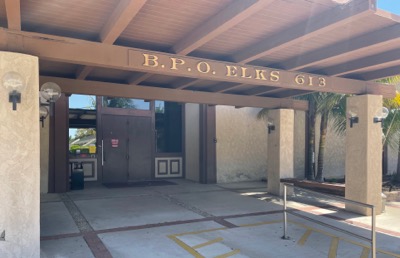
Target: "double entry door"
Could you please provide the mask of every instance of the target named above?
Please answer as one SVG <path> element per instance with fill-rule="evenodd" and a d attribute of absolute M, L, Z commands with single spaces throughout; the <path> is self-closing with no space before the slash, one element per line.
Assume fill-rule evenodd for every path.
<path fill-rule="evenodd" d="M 152 123 L 151 117 L 138 117 L 128 116 L 106 115 L 102 115 L 103 152 L 103 183 L 123 183 L 131 181 L 148 180 L 152 178 L 152 148 L 153 144 Z"/>

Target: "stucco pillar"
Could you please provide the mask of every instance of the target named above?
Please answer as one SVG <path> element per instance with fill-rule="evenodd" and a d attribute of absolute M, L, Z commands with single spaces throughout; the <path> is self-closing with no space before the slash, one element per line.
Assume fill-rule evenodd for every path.
<path fill-rule="evenodd" d="M 271 130 L 268 136 L 268 159 L 267 164 L 268 178 L 268 192 L 275 195 L 282 195 L 283 188 L 280 183 L 280 178 L 290 178 L 294 177 L 294 110 L 288 109 L 279 109 L 275 110 L 268 111 L 268 117 L 273 120 L 274 130 Z"/>
<path fill-rule="evenodd" d="M 347 98 L 347 113 L 355 113 L 358 117 L 358 123 L 354 123 L 351 129 L 349 119 L 347 120 L 346 133 L 346 145 L 345 174 L 346 178 L 345 197 L 348 199 L 364 203 L 375 205 L 377 214 L 381 213 L 381 208 L 382 202 L 381 198 L 382 184 L 382 134 L 381 123 L 373 123 L 373 117 L 381 115 L 382 109 L 382 96 L 372 95 L 361 95 Z M 346 205 L 346 209 L 358 213 L 365 215 L 369 215 L 369 209 L 359 207 L 352 205 Z"/>
<path fill-rule="evenodd" d="M 39 215 L 40 199 L 40 157 L 39 151 L 40 147 L 39 128 L 39 98 L 38 57 L 16 53 L 6 52 L 0 52 L 0 159 L 0 235 L 5 231 L 5 239 L 0 239 L 0 257 L 40 257 L 40 219 Z M 2 82 L 4 74 L 11 71 L 17 72 L 21 75 L 27 86 L 21 94 L 21 103 L 17 105 L 17 110 L 13 111 L 8 92 Z"/>

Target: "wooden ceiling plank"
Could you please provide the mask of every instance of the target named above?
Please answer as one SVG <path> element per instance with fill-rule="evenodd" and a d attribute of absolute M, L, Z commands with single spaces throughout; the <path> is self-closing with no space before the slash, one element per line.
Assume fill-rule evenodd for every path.
<path fill-rule="evenodd" d="M 398 75 L 400 74 L 400 65 L 399 65 L 388 68 L 382 69 L 376 71 L 370 72 L 356 76 L 359 78 L 369 81 L 375 81 L 379 79 L 386 78 Z"/>
<path fill-rule="evenodd" d="M 260 96 L 265 94 L 269 94 L 278 93 L 286 90 L 288 89 L 276 88 L 271 90 L 266 90 L 262 92 L 260 92 L 256 94 L 253 95 L 257 96 Z"/>
<path fill-rule="evenodd" d="M 400 25 L 394 25 L 378 30 L 365 34 L 349 40 L 345 40 L 341 42 L 318 49 L 302 55 L 302 56 L 289 59 L 274 65 L 274 67 L 282 67 L 288 70 L 298 70 L 325 62 L 334 60 L 355 52 L 364 52 L 368 53 L 368 48 L 373 47 L 377 48 L 381 46 L 393 44 L 400 41 L 399 35 L 400 33 Z"/>
<path fill-rule="evenodd" d="M 222 93 L 235 89 L 239 88 L 243 86 L 248 85 L 249 84 L 241 83 L 239 84 L 233 85 L 215 92 Z"/>
<path fill-rule="evenodd" d="M 5 5 L 7 20 L 8 28 L 12 30 L 21 30 L 21 15 L 20 4 L 20 0 L 5 0 Z"/>
<path fill-rule="evenodd" d="M 148 0 L 121 0 L 120 2 L 114 11 L 106 24 L 100 33 L 100 41 L 107 44 L 113 44 L 125 29 L 131 21 L 145 4 Z"/>
<path fill-rule="evenodd" d="M 286 98 L 300 96 L 308 94 L 315 92 L 316 91 L 312 91 L 294 90 L 285 90 L 275 94 L 267 95 L 269 97 Z"/>
<path fill-rule="evenodd" d="M 128 81 L 130 85 L 136 85 L 143 81 L 144 81 L 152 76 L 152 74 L 150 73 L 142 73 L 139 75 L 135 75 L 131 77 Z"/>
<path fill-rule="evenodd" d="M 275 1 L 276 0 L 248 0 L 246 1 L 234 1 L 234 2 L 212 17 L 195 29 L 188 35 L 186 35 L 173 46 L 172 49 L 176 54 L 186 55 L 198 48 L 212 39 L 238 24 L 247 18 L 259 11 L 266 6 Z"/>
<path fill-rule="evenodd" d="M 171 101 L 185 103 L 195 103 L 213 105 L 224 105 L 245 107 L 274 108 L 289 108 L 303 110 L 308 110 L 308 102 L 298 100 L 280 99 L 250 96 L 241 96 L 228 94 L 181 90 L 152 87 L 147 87 L 124 84 L 111 83 L 105 82 L 70 79 L 57 77 L 40 76 L 40 84 L 51 81 L 57 83 L 61 88 L 63 93 L 72 94 L 81 94 L 118 97 Z"/>
<path fill-rule="evenodd" d="M 191 57 L 184 57 L 176 55 L 158 52 L 104 44 L 95 42 L 60 37 L 37 33 L 33 33 L 21 31 L 16 31 L 0 28 L 0 50 L 17 52 L 35 55 L 44 60 L 82 65 L 85 65 L 129 71 L 166 75 L 223 82 L 244 83 L 255 85 L 268 86 L 292 89 L 307 90 L 311 89 L 316 91 L 327 92 L 333 92 L 349 94 L 361 94 L 366 93 L 368 82 L 360 81 L 337 77 L 322 77 L 324 84 L 320 87 L 316 85 L 310 85 L 307 83 L 295 83 L 294 78 L 300 75 L 309 78 L 321 78 L 320 75 L 310 74 L 300 74 L 296 72 L 284 71 L 279 71 L 281 79 L 274 81 L 263 80 L 244 76 L 227 76 L 227 67 L 231 67 L 238 66 L 238 64 Z M 395 94 L 395 88 L 378 83 L 370 85 L 378 90 L 382 90 L 384 97 L 393 97 Z M 144 58 L 144 53 L 158 58 L 160 63 L 157 67 L 150 65 L 144 65 L 139 59 Z M 194 70 L 183 68 L 171 67 L 166 63 L 179 59 L 184 60 L 187 66 L 192 66 Z M 254 71 L 262 69 L 269 69 L 265 67 L 247 66 L 241 68 Z M 203 71 L 208 67 L 210 68 L 209 74 Z M 197 69 L 201 68 L 202 72 L 195 69 L 197 64 Z M 211 66 L 215 70 L 211 72 Z M 168 66 L 160 65 L 164 63 Z"/>
<path fill-rule="evenodd" d="M 94 71 L 94 67 L 88 66 L 83 66 L 79 67 L 76 73 L 76 78 L 82 80 L 86 78 L 93 69 Z"/>
<path fill-rule="evenodd" d="M 135 16 L 144 5 L 147 0 L 121 0 L 120 2 L 113 12 L 100 33 L 100 42 L 107 44 L 113 44 Z M 76 78 L 81 79 L 85 79 L 94 68 L 84 68 L 77 71 Z"/>
<path fill-rule="evenodd" d="M 344 64 L 340 64 L 328 67 L 314 72 L 320 74 L 325 74 L 331 76 L 340 76 L 356 72 L 362 72 L 363 69 L 379 66 L 378 67 L 386 66 L 390 66 L 390 64 L 398 64 L 400 59 L 400 49 L 395 49 L 387 52 L 369 56 L 353 60 Z"/>
<path fill-rule="evenodd" d="M 189 87 L 197 83 L 198 82 L 202 81 L 203 80 L 196 79 L 192 80 L 194 79 L 188 79 L 186 78 L 176 84 L 175 86 L 174 84 L 174 89 L 184 89 Z"/>
<path fill-rule="evenodd" d="M 360 0 L 355 0 L 344 6 L 340 6 L 310 18 L 291 27 L 283 31 L 280 31 L 273 35 L 268 37 L 261 41 L 240 51 L 235 55 L 233 57 L 234 62 L 243 63 L 247 63 L 267 55 L 269 53 L 279 50 L 308 39 L 314 37 L 319 34 L 329 31 L 349 23 L 364 16 L 373 10 L 370 1 Z"/>

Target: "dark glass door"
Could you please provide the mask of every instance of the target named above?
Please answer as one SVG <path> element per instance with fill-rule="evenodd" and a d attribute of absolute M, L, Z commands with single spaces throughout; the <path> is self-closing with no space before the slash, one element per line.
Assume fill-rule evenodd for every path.
<path fill-rule="evenodd" d="M 102 115 L 103 133 L 103 158 L 104 162 L 103 169 L 103 183 L 122 183 L 130 181 L 147 180 L 152 179 L 152 147 L 154 143 L 151 117 L 140 117 L 113 115 Z"/>

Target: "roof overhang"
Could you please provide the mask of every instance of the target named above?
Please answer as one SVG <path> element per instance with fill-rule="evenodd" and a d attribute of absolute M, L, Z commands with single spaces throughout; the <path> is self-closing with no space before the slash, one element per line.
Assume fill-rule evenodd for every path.
<path fill-rule="evenodd" d="M 39 56 L 41 80 L 57 81 L 65 93 L 81 93 L 99 95 L 120 96 L 200 103 L 215 105 L 252 106 L 272 108 L 289 108 L 308 109 L 300 102 L 284 99 L 316 91 L 352 94 L 378 94 L 387 97 L 394 97 L 395 87 L 371 81 L 379 78 L 400 74 L 400 20 L 398 16 L 377 9 L 374 0 L 352 0 L 343 4 L 330 0 L 297 1 L 265 0 L 234 1 L 230 0 L 212 1 L 201 1 L 189 0 L 170 5 L 160 0 L 120 0 L 84 1 L 72 0 L 54 4 L 44 1 L 18 1 L 0 0 L 0 7 L 5 6 L 4 11 L 0 11 L 0 26 L 7 27 L 0 30 L 0 50 L 19 52 Z"/>

